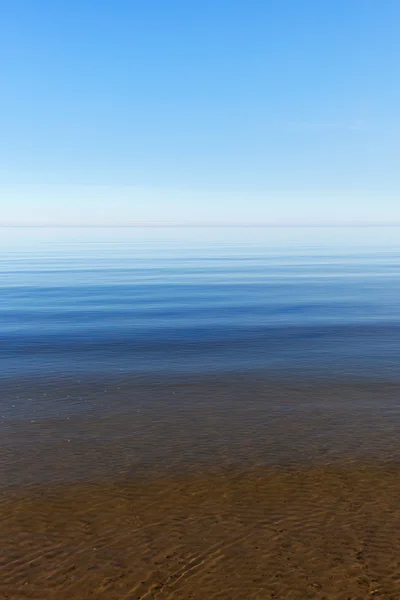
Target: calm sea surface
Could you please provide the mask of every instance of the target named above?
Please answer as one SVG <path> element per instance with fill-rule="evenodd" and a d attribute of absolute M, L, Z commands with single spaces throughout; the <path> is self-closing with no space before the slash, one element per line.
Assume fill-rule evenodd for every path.
<path fill-rule="evenodd" d="M 5 481 L 32 481 L 39 477 L 83 476 L 109 469 L 130 472 L 202 464 L 258 464 L 359 456 L 398 458 L 400 334 L 400 230 L 395 228 L 159 228 L 58 228 L 1 228 L 0 233 L 0 413 L 3 446 L 2 473 Z M 58 466 L 63 457 L 63 475 Z"/>

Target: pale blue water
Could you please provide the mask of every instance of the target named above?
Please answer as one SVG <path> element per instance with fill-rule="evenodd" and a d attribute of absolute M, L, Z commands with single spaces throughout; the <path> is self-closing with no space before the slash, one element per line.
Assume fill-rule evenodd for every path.
<path fill-rule="evenodd" d="M 2 378 L 38 375 L 97 374 L 166 374 L 252 371 L 334 377 L 341 376 L 397 378 L 400 354 L 400 231 L 393 229 L 193 229 L 1 229 L 0 296 L 1 321 L 0 372 Z"/>
<path fill-rule="evenodd" d="M 217 461 L 220 466 L 235 463 L 266 464 L 358 455 L 400 459 L 399 431 L 400 297 L 400 229 L 280 228 L 60 229 L 1 229 L 0 233 L 0 420 L 3 447 L 2 472 L 5 480 L 36 480 L 39 467 L 54 475 L 61 456 L 73 476 L 85 476 L 100 464 L 114 472 Z"/>

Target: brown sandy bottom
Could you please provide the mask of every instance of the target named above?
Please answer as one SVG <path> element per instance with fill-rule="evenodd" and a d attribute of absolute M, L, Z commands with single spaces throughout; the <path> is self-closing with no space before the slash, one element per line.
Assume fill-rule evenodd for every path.
<path fill-rule="evenodd" d="M 400 599 L 400 467 L 356 465 L 305 468 L 291 471 L 272 469 L 248 473 L 212 474 L 151 480 L 63 484 L 52 487 L 7 488 L 1 491 L 1 518 L 0 599 L 80 599 L 93 598 L 113 600 L 176 599 L 289 599 L 302 598 L 334 599 Z"/>

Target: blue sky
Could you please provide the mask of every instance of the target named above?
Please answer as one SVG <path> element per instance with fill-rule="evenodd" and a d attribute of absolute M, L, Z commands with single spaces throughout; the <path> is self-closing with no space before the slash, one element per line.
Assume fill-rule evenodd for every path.
<path fill-rule="evenodd" d="M 0 188 L 0 223 L 5 224 L 303 224 L 349 224 L 400 223 L 400 182 L 398 165 L 400 144 L 400 81 L 398 74 L 400 59 L 400 3 L 396 0 L 273 0 L 67 0 L 5 0 L 1 3 Z"/>

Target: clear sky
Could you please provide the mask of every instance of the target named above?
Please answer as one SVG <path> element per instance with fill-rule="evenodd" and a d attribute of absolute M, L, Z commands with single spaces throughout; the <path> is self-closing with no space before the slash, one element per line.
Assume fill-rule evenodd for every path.
<path fill-rule="evenodd" d="M 394 0 L 3 0 L 0 5 L 1 92 L 0 97 L 0 224 L 203 224 L 400 223 L 400 34 L 400 1 Z"/>

